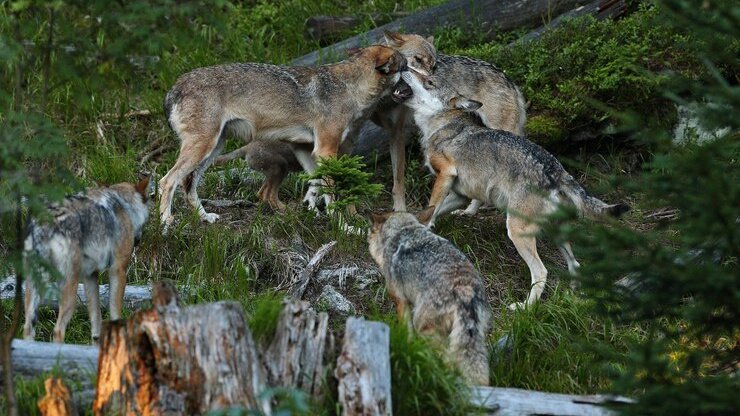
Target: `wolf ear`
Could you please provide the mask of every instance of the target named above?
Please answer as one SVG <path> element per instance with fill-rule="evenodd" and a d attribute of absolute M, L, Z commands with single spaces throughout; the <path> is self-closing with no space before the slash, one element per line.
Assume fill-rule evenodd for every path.
<path fill-rule="evenodd" d="M 391 213 L 370 213 L 370 218 L 371 224 L 373 229 L 380 226 L 385 222 L 386 222 Z"/>
<path fill-rule="evenodd" d="M 384 49 L 377 54 L 375 64 L 375 69 L 384 74 L 390 74 L 392 69 L 394 52 L 392 49 L 381 47 L 381 49 Z"/>
<path fill-rule="evenodd" d="M 393 47 L 399 47 L 403 45 L 405 41 L 400 33 L 385 30 L 384 33 L 384 39 L 387 45 Z"/>
<path fill-rule="evenodd" d="M 456 97 L 450 100 L 451 107 L 462 110 L 466 112 L 472 112 L 477 110 L 482 107 L 483 104 L 480 102 L 475 100 L 471 100 L 463 97 Z"/>
<path fill-rule="evenodd" d="M 145 175 L 141 174 L 143 175 L 139 175 L 139 181 L 134 186 L 135 190 L 141 195 L 144 202 L 147 202 L 149 194 L 148 192 L 150 177 L 149 179 L 149 175 Z"/>
<path fill-rule="evenodd" d="M 435 206 L 431 206 L 427 208 L 414 214 L 418 221 L 423 224 L 426 225 L 431 219 L 436 207 Z"/>
<path fill-rule="evenodd" d="M 434 45 L 434 36 L 432 35 L 429 36 L 424 39 L 431 44 Z"/>

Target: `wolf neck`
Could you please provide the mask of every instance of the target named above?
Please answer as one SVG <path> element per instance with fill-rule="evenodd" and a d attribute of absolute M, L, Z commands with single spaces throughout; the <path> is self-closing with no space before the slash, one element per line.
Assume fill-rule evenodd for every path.
<path fill-rule="evenodd" d="M 452 122 L 465 117 L 464 113 L 458 110 L 450 110 L 434 113 L 426 111 L 423 109 L 416 109 L 414 113 L 415 122 L 422 132 L 421 143 L 425 149 L 427 149 L 436 133 L 447 126 Z"/>

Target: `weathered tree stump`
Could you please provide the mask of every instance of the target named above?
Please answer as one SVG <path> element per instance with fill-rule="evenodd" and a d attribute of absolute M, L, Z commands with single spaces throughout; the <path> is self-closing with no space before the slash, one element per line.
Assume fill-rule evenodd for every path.
<path fill-rule="evenodd" d="M 280 315 L 274 338 L 262 356 L 267 375 L 267 382 L 269 386 L 291 387 L 300 389 L 315 397 L 322 394 L 322 381 L 325 371 L 325 353 L 333 348 L 333 341 L 328 330 L 328 315 L 324 313 L 316 313 L 310 306 L 309 302 L 286 300 Z"/>
<path fill-rule="evenodd" d="M 153 289 L 153 309 L 137 312 L 128 319 L 110 322 L 104 328 L 101 339 L 97 390 L 93 410 L 96 415 L 124 414 L 129 415 L 202 414 L 211 410 L 233 406 L 256 408 L 268 413 L 270 404 L 257 398 L 264 388 L 264 377 L 261 372 L 255 344 L 247 327 L 240 305 L 233 302 L 223 302 L 185 307 L 178 306 L 173 286 L 160 282 Z"/>
<path fill-rule="evenodd" d="M 342 407 L 342 414 L 346 416 L 363 415 L 392 415 L 391 388 L 390 355 L 389 347 L 390 337 L 390 329 L 386 324 L 378 322 L 370 322 L 360 318 L 349 318 L 346 323 L 346 327 L 342 350 L 337 362 L 335 376 L 339 382 L 338 390 L 339 396 L 338 400 Z"/>
<path fill-rule="evenodd" d="M 78 414 L 72 400 L 72 396 L 68 387 L 63 382 L 61 378 L 51 377 L 45 380 L 45 387 L 46 395 L 39 400 L 38 405 L 40 413 L 44 416 L 70 416 Z"/>

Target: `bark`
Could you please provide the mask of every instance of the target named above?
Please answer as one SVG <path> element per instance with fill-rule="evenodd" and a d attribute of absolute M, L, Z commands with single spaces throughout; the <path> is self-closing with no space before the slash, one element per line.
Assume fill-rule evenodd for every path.
<path fill-rule="evenodd" d="M 361 47 L 365 45 L 379 42 L 382 38 L 384 31 L 402 31 L 406 33 L 417 33 L 421 35 L 429 35 L 446 26 L 459 27 L 464 30 L 471 30 L 487 32 L 493 34 L 497 31 L 504 31 L 526 27 L 534 27 L 563 11 L 585 2 L 581 0 L 482 0 L 478 1 L 462 0 L 453 0 L 389 23 L 367 32 L 339 42 L 295 59 L 290 63 L 294 65 L 309 66 L 344 58 L 347 49 Z"/>
<path fill-rule="evenodd" d="M 309 303 L 304 301 L 289 301 L 284 302 L 274 337 L 263 355 L 263 359 L 267 376 L 267 381 L 270 386 L 289 387 L 301 389 L 313 397 L 322 395 L 323 379 L 326 368 L 325 359 L 326 352 L 333 350 L 333 340 L 328 330 L 328 316 L 325 312 L 317 313 L 311 308 Z"/>
<path fill-rule="evenodd" d="M 618 414 L 604 407 L 605 404 L 620 405 L 628 405 L 633 400 L 617 396 L 595 395 L 573 395 L 550 393 L 511 388 L 491 387 L 473 387 L 472 392 L 471 403 L 477 407 L 487 410 L 486 414 L 501 416 L 535 415 L 570 416 L 612 416 Z"/>
<path fill-rule="evenodd" d="M 39 400 L 38 405 L 40 412 L 43 416 L 69 416 L 77 414 L 72 398 L 72 395 L 68 387 L 63 382 L 61 378 L 51 377 L 45 380 L 45 387 L 46 395 Z"/>
<path fill-rule="evenodd" d="M 309 283 L 311 278 L 317 271 L 321 262 L 326 255 L 336 243 L 336 241 L 332 241 L 332 242 L 322 245 L 310 260 L 300 274 L 298 282 L 292 289 L 288 296 L 299 301 L 302 297 Z"/>
<path fill-rule="evenodd" d="M 346 325 L 342 351 L 338 359 L 335 375 L 339 382 L 338 391 L 338 400 L 342 407 L 342 415 L 348 416 L 359 415 L 392 415 L 390 359 L 389 345 L 390 337 L 389 327 L 385 323 L 365 321 L 361 318 L 348 318 Z"/>
<path fill-rule="evenodd" d="M 165 414 L 203 414 L 212 410 L 236 406 L 260 409 L 269 414 L 269 404 L 258 397 L 264 389 L 264 377 L 261 372 L 255 344 L 247 327 L 240 305 L 233 302 L 223 302 L 185 307 L 178 306 L 173 286 L 160 282 L 154 288 L 153 309 L 135 312 L 128 320 L 110 322 L 105 326 L 101 335 L 101 352 L 98 364 L 98 383 L 93 410 L 96 415 L 121 414 L 134 415 Z"/>
<path fill-rule="evenodd" d="M 152 294 L 151 294 L 151 286 L 128 285 L 125 288 L 123 306 L 131 310 L 137 310 L 150 303 Z M 0 300 L 7 300 L 13 298 L 16 286 L 16 280 L 15 276 L 10 276 L 0 281 Z M 99 285 L 99 298 L 101 307 L 107 309 L 109 306 L 110 293 L 108 284 Z M 86 303 L 86 298 L 83 284 L 79 284 L 77 290 L 77 297 L 82 301 L 76 306 L 81 307 Z M 43 299 L 41 304 L 56 308 L 58 305 L 58 299 Z M 25 284 L 21 283 L 21 295 L 25 292 Z"/>

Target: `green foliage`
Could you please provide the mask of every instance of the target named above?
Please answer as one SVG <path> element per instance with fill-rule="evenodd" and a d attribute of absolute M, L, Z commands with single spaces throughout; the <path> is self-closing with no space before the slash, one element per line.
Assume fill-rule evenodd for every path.
<path fill-rule="evenodd" d="M 589 16 L 570 20 L 557 29 L 546 32 L 538 39 L 511 44 L 494 42 L 456 51 L 459 53 L 487 60 L 502 68 L 521 88 L 527 100 L 531 101 L 530 116 L 545 115 L 547 123 L 537 120 L 532 126 L 539 139 L 552 140 L 569 131 L 587 128 L 601 130 L 605 125 L 617 122 L 614 113 L 631 110 L 646 115 L 652 124 L 668 125 L 675 117 L 673 108 L 660 92 L 672 72 L 676 72 L 694 77 L 706 75 L 699 62 L 697 52 L 701 50 L 701 43 L 685 30 L 677 30 L 658 18 L 658 7 L 643 5 L 635 13 L 616 21 L 610 19 L 598 21 Z M 738 52 L 738 42 L 730 42 L 731 48 Z M 602 103 L 608 107 L 594 107 L 594 103 Z"/>
<path fill-rule="evenodd" d="M 628 341 L 642 339 L 644 335 L 637 326 L 626 325 L 612 325 L 591 311 L 589 303 L 563 290 L 555 290 L 546 300 L 521 311 L 504 313 L 496 322 L 492 341 L 496 342 L 504 337 L 501 345 L 493 350 L 491 358 L 491 385 L 555 392 L 588 394 L 606 389 L 609 383 L 609 368 L 617 368 L 625 362 Z M 605 342 L 613 353 L 613 360 L 608 368 L 601 363 L 591 345 Z"/>
<path fill-rule="evenodd" d="M 584 260 L 584 266 L 578 279 L 588 297 L 594 300 L 592 309 L 602 317 L 618 323 L 635 323 L 647 328 L 647 337 L 628 343 L 630 353 L 622 368 L 614 374 L 612 389 L 617 392 L 636 395 L 638 404 L 621 409 L 624 413 L 646 415 L 733 415 L 740 407 L 737 372 L 740 311 L 740 281 L 737 277 L 740 252 L 737 208 L 740 204 L 740 123 L 736 116 L 740 110 L 740 89 L 722 77 L 716 68 L 723 67 L 735 74 L 740 66 L 736 55 L 728 53 L 727 36 L 740 34 L 737 18 L 738 5 L 722 2 L 705 2 L 682 0 L 665 0 L 660 3 L 664 14 L 656 16 L 660 24 L 675 25 L 691 30 L 705 44 L 703 61 L 711 78 L 685 77 L 679 74 L 671 78 L 668 96 L 699 109 L 701 128 L 726 127 L 718 140 L 679 147 L 669 141 L 670 132 L 655 130 L 640 137 L 660 150 L 645 168 L 639 179 L 629 185 L 633 193 L 645 195 L 646 205 L 656 208 L 669 207 L 678 210 L 676 218 L 659 222 L 650 230 L 637 230 L 617 224 L 592 225 L 585 227 L 568 224 L 560 229 L 561 235 L 575 242 Z M 614 351 L 605 347 L 601 350 L 604 361 L 613 360 Z M 645 121 L 632 119 L 632 126 L 638 126 Z"/>
<path fill-rule="evenodd" d="M 557 143 L 565 137 L 564 127 L 558 118 L 542 114 L 537 114 L 527 118 L 525 129 L 528 137 L 540 143 L 547 144 L 552 142 Z"/>
<path fill-rule="evenodd" d="M 335 200 L 330 205 L 329 209 L 344 209 L 349 205 L 365 202 L 377 196 L 384 187 L 379 184 L 373 184 L 368 181 L 373 174 L 363 171 L 365 167 L 362 156 L 341 155 L 333 158 L 323 158 L 318 161 L 318 167 L 311 175 L 302 175 L 305 180 L 330 178 L 333 183 L 327 186 L 321 186 L 321 192 L 332 196 Z"/>
<path fill-rule="evenodd" d="M 472 410 L 469 405 L 467 388 L 456 369 L 446 363 L 441 354 L 424 339 L 415 334 L 410 334 L 407 325 L 393 320 L 385 320 L 390 326 L 391 382 L 393 397 L 393 414 L 402 415 L 470 415 Z"/>
<path fill-rule="evenodd" d="M 248 325 L 253 336 L 256 342 L 263 345 L 267 345 L 271 341 L 277 326 L 279 316 L 282 309 L 282 295 L 272 292 L 266 292 L 257 296 L 253 302 L 253 310 L 249 315 Z"/>

